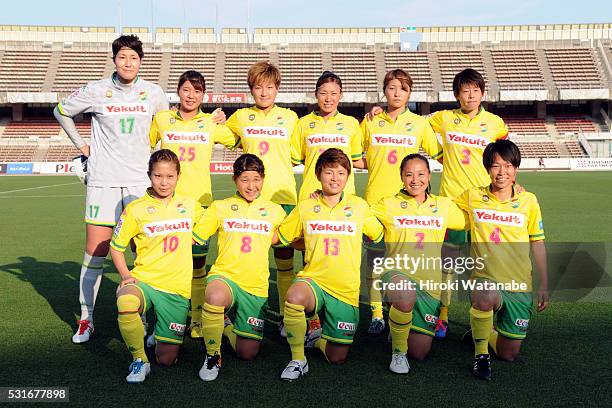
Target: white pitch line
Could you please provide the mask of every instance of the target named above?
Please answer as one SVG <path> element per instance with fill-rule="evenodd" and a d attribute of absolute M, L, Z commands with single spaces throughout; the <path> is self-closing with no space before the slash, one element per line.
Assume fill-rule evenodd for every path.
<path fill-rule="evenodd" d="M 0 194 L 4 194 L 17 192 L 24 191 L 39 189 L 55 187 L 59 186 L 63 186 L 75 184 L 81 184 L 81 182 L 73 182 L 69 183 L 66 183 L 50 185 L 34 187 L 12 190 L 4 191 L 0 191 Z"/>
<path fill-rule="evenodd" d="M 85 197 L 85 195 L 83 194 L 80 194 L 76 195 L 36 195 L 6 196 L 0 196 L 0 199 L 11 199 L 30 198 L 59 198 L 80 197 Z"/>

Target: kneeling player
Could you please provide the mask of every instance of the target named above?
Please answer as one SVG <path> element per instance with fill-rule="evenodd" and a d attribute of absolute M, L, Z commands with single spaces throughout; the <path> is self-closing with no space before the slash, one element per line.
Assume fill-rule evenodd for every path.
<path fill-rule="evenodd" d="M 517 192 L 514 186 L 516 176 L 521 159 L 520 152 L 515 144 L 507 140 L 499 140 L 486 147 L 483 156 L 483 163 L 490 176 L 491 184 L 486 187 L 469 189 L 456 199 L 457 205 L 469 213 L 472 239 L 472 257 L 484 260 L 484 268 L 475 270 L 472 276 L 474 285 L 470 315 L 471 333 L 475 348 L 475 360 L 472 373 L 479 378 L 489 380 L 492 375 L 488 349 L 489 344 L 501 360 L 513 361 L 519 352 L 522 341 L 526 336 L 528 324 L 533 312 L 532 285 L 530 247 L 540 276 L 540 285 L 537 297 L 537 311 L 543 311 L 548 303 L 546 251 L 544 244 L 544 234 L 539 204 L 534 194 L 527 192 Z M 494 330 L 494 314 L 496 321 Z"/>
<path fill-rule="evenodd" d="M 192 270 L 191 264 L 192 223 L 202 215 L 202 208 L 194 199 L 173 194 L 180 172 L 179 158 L 172 152 L 164 149 L 151 154 L 148 173 L 152 186 L 143 197 L 134 201 L 127 206 L 114 231 L 111 246 L 112 259 L 122 279 L 117 292 L 118 324 L 121 334 L 134 359 L 130 367 L 130 373 L 126 378 L 129 383 L 142 383 L 150 372 L 150 366 L 144 348 L 144 327 L 140 316 L 153 306 L 156 315 L 155 338 L 157 342 L 155 351 L 157 363 L 170 366 L 175 363 L 182 343 L 189 306 Z M 123 254 L 132 238 L 135 242 L 137 253 L 133 269 L 129 271 Z"/>
<path fill-rule="evenodd" d="M 440 292 L 439 285 L 442 281 L 441 263 L 431 262 L 440 259 L 441 249 L 447 228 L 461 230 L 465 228 L 467 221 L 465 214 L 448 198 L 430 194 L 430 184 L 431 175 L 428 160 L 420 154 L 410 154 L 401 161 L 400 172 L 404 187 L 395 196 L 383 198 L 371 209 L 385 228 L 386 259 L 397 259 L 409 257 L 426 261 L 421 264 L 415 269 L 409 269 L 402 265 L 396 265 L 388 271 L 383 273 L 376 289 L 383 289 L 387 301 L 391 303 L 389 314 L 389 324 L 392 343 L 392 357 L 389 369 L 396 374 L 407 374 L 410 368 L 406 354 L 417 360 L 423 360 L 430 351 L 440 307 Z"/>
<path fill-rule="evenodd" d="M 304 235 L 306 268 L 301 271 L 287 293 L 285 305 L 285 325 L 287 332 L 287 340 L 291 349 L 292 359 L 281 374 L 283 380 L 295 380 L 308 372 L 308 365 L 304 353 L 304 337 L 307 329 L 306 314 L 320 313 L 324 309 L 325 320 L 322 324 L 322 336 L 314 345 L 322 351 L 330 363 L 341 363 L 345 361 L 359 320 L 359 300 L 361 245 L 362 233 L 378 243 L 382 238 L 382 226 L 376 219 L 363 199 L 343 192 L 351 171 L 351 162 L 345 153 L 336 148 L 330 148 L 320 155 L 315 166 L 315 173 L 322 187 L 322 194 L 317 199 L 311 198 L 301 201 L 280 226 L 278 235 L 282 244 L 287 245 Z"/>
<path fill-rule="evenodd" d="M 205 381 L 216 380 L 221 364 L 221 355 L 220 351 L 222 336 L 226 336 L 239 357 L 246 360 L 251 360 L 257 355 L 263 335 L 264 318 L 267 305 L 269 272 L 268 253 L 275 238 L 275 230 L 284 218 L 285 212 L 281 206 L 260 197 L 265 175 L 263 161 L 253 154 L 242 154 L 234 164 L 234 180 L 238 194 L 227 199 L 214 201 L 204 214 L 194 235 L 197 242 L 201 242 L 218 232 L 218 256 L 208 275 L 202 321 L 203 336 L 207 355 L 199 374 L 200 378 Z M 234 324 L 224 321 L 224 312 L 234 307 L 237 309 Z"/>

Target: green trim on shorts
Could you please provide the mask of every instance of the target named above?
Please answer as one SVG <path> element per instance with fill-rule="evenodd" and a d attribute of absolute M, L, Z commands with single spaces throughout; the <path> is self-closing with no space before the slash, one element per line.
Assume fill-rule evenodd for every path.
<path fill-rule="evenodd" d="M 193 244 L 192 247 L 192 257 L 195 258 L 202 258 L 207 256 L 209 248 L 209 241 L 207 240 L 202 244 Z"/>
<path fill-rule="evenodd" d="M 447 235 L 444 241 L 444 245 L 451 247 L 461 247 L 471 242 L 471 235 L 469 231 L 461 230 L 451 230 L 447 230 Z"/>
<path fill-rule="evenodd" d="M 359 322 L 359 308 L 353 306 L 338 299 L 321 288 L 312 278 L 306 277 L 303 277 L 294 279 L 294 282 L 305 282 L 311 289 L 315 298 L 315 312 L 318 313 L 324 309 L 324 321 L 322 321 L 322 338 L 335 343 L 344 344 L 349 345 L 353 343 L 353 339 Z"/>
<path fill-rule="evenodd" d="M 257 340 L 262 340 L 264 331 L 265 314 L 267 309 L 267 297 L 260 297 L 249 293 L 243 289 L 236 283 L 230 279 L 222 275 L 215 273 L 207 278 L 208 283 L 214 280 L 220 280 L 228 286 L 232 296 L 232 302 L 228 310 L 236 306 L 236 315 L 233 324 L 234 326 L 233 331 L 236 335 Z"/>

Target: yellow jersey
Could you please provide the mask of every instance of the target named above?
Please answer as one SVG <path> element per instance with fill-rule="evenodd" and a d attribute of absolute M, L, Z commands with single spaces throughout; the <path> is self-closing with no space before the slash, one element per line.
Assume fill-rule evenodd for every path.
<path fill-rule="evenodd" d="M 214 201 L 201 218 L 194 229 L 194 238 L 198 243 L 202 243 L 212 235 L 218 232 L 218 254 L 208 276 L 219 275 L 226 277 L 234 282 L 250 294 L 262 297 L 268 297 L 269 266 L 268 255 L 274 231 L 285 217 L 285 213 L 281 206 L 261 197 L 250 203 L 237 194 L 226 199 Z"/>
<path fill-rule="evenodd" d="M 370 206 L 374 205 L 384 197 L 391 196 L 402 186 L 399 167 L 403 158 L 411 153 L 418 153 L 421 146 L 432 159 L 438 159 L 442 154 L 442 149 L 427 119 L 407 109 L 394 120 L 385 112 L 378 114 L 370 121 L 364 119 L 361 124 L 361 128 L 363 136 L 363 150 L 365 154 L 369 175 L 364 197 Z"/>
<path fill-rule="evenodd" d="M 452 198 L 456 197 L 467 189 L 473 187 L 477 187 L 489 184 L 490 178 L 482 163 L 484 149 L 490 143 L 498 139 L 507 138 L 508 129 L 502 119 L 498 116 L 486 111 L 481 107 L 479 113 L 472 119 L 459 109 L 439 111 L 430 116 L 429 121 L 435 133 L 440 134 L 443 142 L 443 168 L 440 189 L 440 195 Z"/>
<path fill-rule="evenodd" d="M 191 295 L 192 265 L 192 233 L 194 223 L 198 221 L 204 211 L 201 205 L 192 198 L 175 194 L 167 206 L 160 200 L 152 196 L 150 188 L 144 196 L 128 204 L 115 227 L 110 245 L 113 249 L 124 252 L 133 238 L 137 254 L 131 274 L 135 278 L 159 290 L 180 295 L 189 299 Z"/>
<path fill-rule="evenodd" d="M 421 205 L 403 189 L 394 196 L 384 198 L 372 207 L 372 211 L 384 226 L 384 237 L 386 250 L 385 257 L 402 260 L 380 272 L 380 276 L 387 270 L 398 270 L 406 274 L 413 281 L 436 298 L 440 296 L 439 284 L 442 280 L 442 267 L 444 262 L 441 257 L 441 250 L 447 229 L 464 230 L 470 224 L 466 214 L 450 198 L 439 196 L 429 195 Z M 404 262 L 405 257 L 411 259 Z"/>
<path fill-rule="evenodd" d="M 208 206 L 212 201 L 212 195 L 210 173 L 211 156 L 214 143 L 219 143 L 231 148 L 236 145 L 236 138 L 227 128 L 221 125 L 217 125 L 212 122 L 212 115 L 200 111 L 191 120 L 184 120 L 178 111 L 166 110 L 156 114 L 151 125 L 149 137 L 152 150 L 161 140 L 161 148 L 171 150 L 178 155 L 181 166 L 181 173 L 176 188 L 176 193 L 194 198 L 204 206 Z"/>
<path fill-rule="evenodd" d="M 323 289 L 338 299 L 354 306 L 359 306 L 360 270 L 362 243 L 362 234 L 366 235 L 376 242 L 380 242 L 383 236 L 383 229 L 365 201 L 359 197 L 343 193 L 342 200 L 331 209 L 322 197 L 300 201 L 295 209 L 288 215 L 279 228 L 279 239 L 283 245 L 288 245 L 297 238 L 303 236 L 305 243 L 305 269 L 298 273 L 296 277 L 311 278 Z"/>
<path fill-rule="evenodd" d="M 508 284 L 514 282 L 518 284 L 525 283 L 524 289 L 512 290 L 519 292 L 528 292 L 532 290 L 530 250 L 530 241 L 545 240 L 541 211 L 536 196 L 530 192 L 515 193 L 511 199 L 501 202 L 491 193 L 490 187 L 470 188 L 455 199 L 457 205 L 469 214 L 471 229 L 471 247 L 472 255 L 475 259 L 479 257 L 483 260 L 484 268 L 474 270 L 472 277 L 486 279 L 501 283 Z"/>
<path fill-rule="evenodd" d="M 265 168 L 265 176 L 264 183 L 261 193 L 262 197 L 275 203 L 295 205 L 297 201 L 296 184 L 291 162 L 291 155 L 290 151 L 291 137 L 298 119 L 297 114 L 289 109 L 275 106 L 266 114 L 255 106 L 239 109 L 227 120 L 226 125 L 233 133 L 239 137 L 244 152 L 256 155 L 263 161 Z"/>
<path fill-rule="evenodd" d="M 322 188 L 315 174 L 315 165 L 320 154 L 329 148 L 337 148 L 341 150 L 348 156 L 352 167 L 352 160 L 359 160 L 362 156 L 362 136 L 358 121 L 352 117 L 338 112 L 326 122 L 316 111 L 300 118 L 292 136 L 291 147 L 291 159 L 294 165 L 304 164 L 303 182 L 298 195 L 300 201 L 309 197 L 312 192 Z M 348 194 L 355 194 L 354 174 L 351 172 L 344 191 Z"/>

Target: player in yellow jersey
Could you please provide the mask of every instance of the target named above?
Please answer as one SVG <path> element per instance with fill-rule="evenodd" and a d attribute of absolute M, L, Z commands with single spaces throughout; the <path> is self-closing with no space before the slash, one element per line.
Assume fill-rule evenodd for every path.
<path fill-rule="evenodd" d="M 291 147 L 291 159 L 294 165 L 304 164 L 303 182 L 298 195 L 300 201 L 309 197 L 311 193 L 321 189 L 321 184 L 315 173 L 315 165 L 320 154 L 329 148 L 338 148 L 354 161 L 361 160 L 362 156 L 362 137 L 358 121 L 351 116 L 345 115 L 338 111 L 338 105 L 342 95 L 342 83 L 340 78 L 332 72 L 325 71 L 317 81 L 315 91 L 319 110 L 314 111 L 300 119 L 292 136 Z M 350 173 L 345 190 L 346 194 L 355 194 L 354 174 Z"/>
<path fill-rule="evenodd" d="M 297 203 L 296 183 L 292 168 L 290 148 L 291 137 L 298 119 L 297 115 L 292 110 L 276 106 L 275 101 L 281 82 L 281 74 L 277 67 L 267 62 L 259 62 L 250 67 L 247 77 L 248 86 L 255 101 L 254 106 L 237 110 L 227 121 L 226 126 L 239 137 L 244 152 L 254 154 L 262 159 L 267 172 L 261 194 L 266 199 L 281 205 L 288 214 Z M 284 338 L 285 333 L 282 315 L 286 292 L 295 276 L 293 269 L 294 250 L 290 247 L 285 248 L 274 246 L 274 255 L 277 272 L 276 277 L 280 317 L 279 330 Z"/>
<path fill-rule="evenodd" d="M 235 161 L 233 178 L 237 188 L 237 194 L 229 199 L 214 201 L 204 214 L 193 233 L 197 241 L 201 241 L 218 232 L 218 256 L 209 273 L 203 312 L 203 335 L 207 353 L 205 361 L 199 372 L 200 378 L 205 381 L 211 381 L 217 378 L 221 364 L 221 355 L 220 351 L 222 336 L 227 336 L 232 347 L 240 358 L 250 361 L 257 355 L 263 335 L 265 313 L 267 305 L 269 270 L 268 255 L 271 244 L 274 242 L 276 229 L 286 215 L 281 206 L 262 197 L 260 193 L 264 184 L 264 166 L 262 160 L 251 154 L 243 154 Z M 233 307 L 236 311 L 234 322 L 224 322 L 224 313 Z"/>
<path fill-rule="evenodd" d="M 375 289 L 383 290 L 387 301 L 391 303 L 389 314 L 389 322 L 392 345 L 392 357 L 389 369 L 396 374 L 407 374 L 410 369 L 406 353 L 415 360 L 424 360 L 430 351 L 440 305 L 440 294 L 439 285 L 442 279 L 442 271 L 441 248 L 447 228 L 460 230 L 465 228 L 468 221 L 464 212 L 460 209 L 448 198 L 430 194 L 430 184 L 431 174 L 427 158 L 417 153 L 413 153 L 403 158 L 400 167 L 400 172 L 403 188 L 395 196 L 385 197 L 372 207 L 372 211 L 382 223 L 385 229 L 386 256 L 375 259 L 373 272 L 379 277 L 374 282 Z M 416 260 L 419 264 L 403 262 L 409 258 Z M 385 264 L 388 260 L 395 260 L 391 265 Z"/>
<path fill-rule="evenodd" d="M 309 368 L 304 353 L 304 337 L 307 328 L 306 315 L 324 311 L 325 318 L 322 327 L 322 336 L 312 344 L 323 352 L 327 360 L 332 363 L 341 363 L 346 360 L 349 348 L 359 321 L 359 299 L 361 248 L 362 234 L 368 235 L 375 243 L 382 239 L 383 229 L 364 200 L 356 196 L 343 192 L 351 172 L 351 162 L 347 155 L 338 148 L 330 148 L 318 157 L 314 170 L 322 188 L 322 196 L 302 200 L 279 227 L 278 235 L 281 242 L 286 246 L 303 235 L 306 250 L 305 257 L 306 264 L 288 291 L 285 306 L 285 322 L 292 359 L 281 374 L 281 379 L 290 381 L 295 380 L 308 372 Z"/>
<path fill-rule="evenodd" d="M 531 249 L 539 276 L 539 285 L 535 308 L 539 313 L 545 309 L 549 301 L 546 254 L 543 225 L 539 204 L 534 194 L 527 192 L 517 192 L 514 186 L 521 159 L 520 152 L 516 145 L 508 140 L 499 140 L 485 147 L 483 158 L 484 167 L 489 173 L 490 183 L 487 187 L 471 188 L 456 198 L 457 205 L 469 214 L 472 240 L 471 249 L 473 259 L 484 259 L 484 267 L 472 272 L 472 305 L 470 312 L 471 334 L 475 348 L 475 357 L 473 373 L 476 377 L 487 380 L 491 379 L 491 367 L 488 345 L 492 348 L 501 360 L 513 361 L 519 353 L 521 344 L 526 335 L 530 319 L 533 315 L 534 303 L 532 296 L 532 267 L 530 256 Z"/>
<path fill-rule="evenodd" d="M 401 186 L 401 182 L 397 178 L 397 164 L 400 159 L 411 153 L 417 153 L 421 147 L 435 160 L 442 155 L 442 151 L 427 119 L 410 111 L 407 106 L 413 83 L 412 79 L 408 73 L 400 69 L 396 69 L 388 72 L 384 77 L 383 88 L 387 102 L 387 109 L 375 116 L 370 120 L 364 119 L 361 124 L 365 157 L 361 162 L 355 162 L 355 167 L 367 168 L 369 173 L 365 194 L 365 198 L 370 206 L 377 204 L 382 198 L 394 194 Z M 373 288 L 372 283 L 374 277 L 368 276 L 368 283 L 372 318 L 368 330 L 370 334 L 381 334 L 385 327 L 380 291 Z M 371 268 L 373 258 L 381 255 L 385 244 L 373 245 L 366 241 L 367 257 L 369 268 Z M 393 187 L 393 180 L 397 180 L 396 187 Z"/>
<path fill-rule="evenodd" d="M 176 188 L 177 194 L 192 197 L 204 207 L 209 206 L 212 201 L 212 195 L 210 173 L 210 163 L 214 144 L 219 143 L 231 148 L 236 145 L 236 138 L 225 126 L 217 125 L 217 118 L 210 114 L 203 113 L 200 109 L 206 89 L 205 79 L 199 72 L 191 70 L 185 72 L 179 77 L 177 91 L 180 101 L 178 111 L 168 110 L 159 112 L 154 117 L 150 131 L 151 148 L 155 148 L 159 143 L 161 148 L 169 149 L 176 153 L 181 163 L 181 176 Z M 190 337 L 195 338 L 201 337 L 201 316 L 204 299 L 206 270 L 205 269 L 208 244 L 193 246 L 193 274 L 191 296 L 191 313 Z"/>
<path fill-rule="evenodd" d="M 441 136 L 443 148 L 443 168 L 440 189 L 440 195 L 453 199 L 467 189 L 473 187 L 479 187 L 488 184 L 489 180 L 486 169 L 482 166 L 482 155 L 485 148 L 488 144 L 496 140 L 506 138 L 508 134 L 508 128 L 500 117 L 485 110 L 480 104 L 485 94 L 485 81 L 481 74 L 472 69 L 465 69 L 456 75 L 453 81 L 453 92 L 455 97 L 460 105 L 458 109 L 439 111 L 430 116 L 429 121 L 434 131 Z M 467 231 L 449 231 L 444 249 L 445 256 L 458 257 L 460 253 L 459 249 L 468 242 Z M 446 291 L 442 296 L 442 304 L 440 317 L 436 331 L 436 337 L 445 338 L 448 326 L 448 307 L 451 299 L 450 292 Z M 447 281 L 453 281 L 452 271 L 445 271 Z"/>
<path fill-rule="evenodd" d="M 144 326 L 140 316 L 153 306 L 156 317 L 155 337 L 157 341 L 155 352 L 157 363 L 170 366 L 176 362 L 183 339 L 189 305 L 191 273 L 191 255 L 192 231 L 194 223 L 203 214 L 203 209 L 195 199 L 173 193 L 181 171 L 179 160 L 173 152 L 164 149 L 153 153 L 150 158 L 148 174 L 152 185 L 144 196 L 128 204 L 115 228 L 111 244 L 111 257 L 122 278 L 117 292 L 118 324 L 122 336 L 134 359 L 130 367 L 130 372 L 126 379 L 129 383 L 142 383 L 150 372 L 150 367 L 144 347 Z M 125 261 L 124 252 L 133 238 L 137 251 L 133 269 L 129 270 Z"/>

